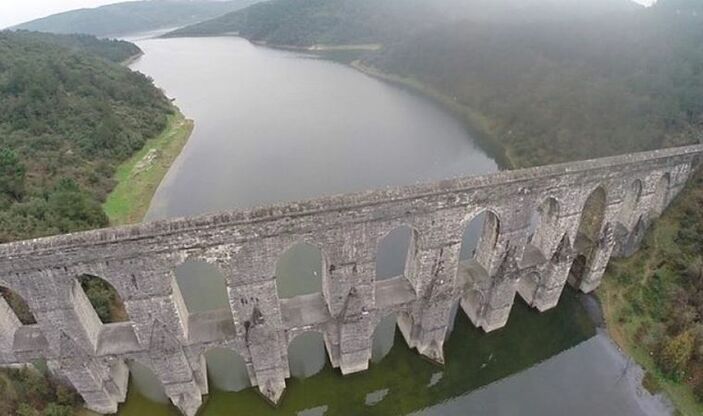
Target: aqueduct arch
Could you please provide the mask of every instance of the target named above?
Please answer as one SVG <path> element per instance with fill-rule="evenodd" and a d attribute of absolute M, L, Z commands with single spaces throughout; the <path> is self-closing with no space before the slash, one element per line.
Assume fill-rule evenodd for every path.
<path fill-rule="evenodd" d="M 616 231 L 616 224 L 629 221 L 639 236 L 681 189 L 703 152 L 703 144 L 627 155 L 315 199 L 227 213 L 65 235 L 0 245 L 0 274 L 8 286 L 27 298 L 38 324 L 18 326 L 15 314 L 0 313 L 0 329 L 14 331 L 16 339 L 0 341 L 0 365 L 14 365 L 45 358 L 53 372 L 75 384 L 90 409 L 110 414 L 124 398 L 127 376 L 125 362 L 147 362 L 164 387 L 164 394 L 188 416 L 195 415 L 208 388 L 204 352 L 214 348 L 236 348 L 244 360 L 252 382 L 272 403 L 281 399 L 289 372 L 288 343 L 297 333 L 321 333 L 330 363 L 344 374 L 368 369 L 375 326 L 385 316 L 396 315 L 399 329 L 409 346 L 434 361 L 444 361 L 442 348 L 455 306 L 459 302 L 473 323 L 488 332 L 506 324 L 516 292 L 539 311 L 555 307 L 568 277 L 585 293 L 597 288 L 615 245 L 627 242 Z M 189 253 L 206 253 L 207 262 L 220 265 L 228 309 L 194 312 L 187 311 L 174 278 L 174 265 Z M 405 279 L 376 280 L 376 256 L 381 236 L 398 224 L 410 224 L 413 230 L 406 256 Z M 292 244 L 316 242 L 307 258 L 316 258 L 319 266 L 305 268 L 303 275 L 320 278 L 310 294 L 279 293 L 284 271 L 273 271 Z M 119 293 L 127 308 L 129 322 L 101 323 L 75 273 L 104 277 Z M 477 244 L 462 253 L 461 227 L 482 211 L 489 212 L 477 233 L 482 235 Z M 529 212 L 540 206 L 540 216 L 532 234 Z M 632 191 L 621 199 L 622 189 Z"/>

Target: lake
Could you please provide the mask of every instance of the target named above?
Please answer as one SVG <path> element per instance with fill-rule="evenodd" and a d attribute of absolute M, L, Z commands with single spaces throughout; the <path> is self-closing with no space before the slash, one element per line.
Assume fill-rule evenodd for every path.
<path fill-rule="evenodd" d="M 146 54 L 130 67 L 151 76 L 195 124 L 194 134 L 158 189 L 146 218 L 150 220 L 214 212 L 388 186 L 402 185 L 497 171 L 499 165 L 479 147 L 462 122 L 433 102 L 360 73 L 344 65 L 304 54 L 260 47 L 235 37 L 180 39 L 148 39 L 136 41 Z M 321 336 L 307 333 L 294 340 L 289 351 L 292 376 L 280 407 L 273 409 L 249 387 L 241 359 L 232 352 L 214 351 L 207 356 L 211 387 L 202 415 L 259 414 L 337 415 L 386 414 L 467 414 L 515 415 L 544 415 L 544 405 L 559 411 L 550 414 L 594 415 L 588 400 L 573 400 L 574 396 L 599 400 L 598 414 L 656 415 L 668 412 L 657 399 L 638 389 L 632 366 L 602 334 L 598 336 L 578 294 L 567 290 L 558 308 L 541 315 L 517 301 L 508 327 L 488 335 L 473 327 L 460 312 L 445 346 L 447 365 L 439 369 L 408 349 L 396 329 L 393 317 L 385 320 L 375 332 L 371 370 L 345 377 L 329 366 Z M 228 307 L 223 277 L 208 264 L 187 263 L 176 271 L 179 286 L 190 312 Z M 287 297 L 319 290 L 320 253 L 307 245 L 297 245 L 280 258 L 276 272 L 280 295 Z M 174 408 L 164 404 L 163 391 L 148 369 L 133 365 L 133 387 L 120 415 L 176 415 Z M 401 231 L 390 235 L 380 246 L 377 262 L 378 274 L 392 276 L 402 273 L 409 235 Z M 469 254 L 480 229 L 479 220 L 465 235 L 465 251 Z"/>

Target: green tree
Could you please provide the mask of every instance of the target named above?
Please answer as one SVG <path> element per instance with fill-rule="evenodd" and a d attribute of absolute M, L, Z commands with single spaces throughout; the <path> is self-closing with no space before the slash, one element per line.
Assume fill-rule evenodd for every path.
<path fill-rule="evenodd" d="M 19 159 L 15 152 L 8 148 L 2 148 L 0 151 L 0 197 L 5 196 L 3 197 L 18 201 L 23 197 L 25 190 L 25 181 L 26 169 Z"/>

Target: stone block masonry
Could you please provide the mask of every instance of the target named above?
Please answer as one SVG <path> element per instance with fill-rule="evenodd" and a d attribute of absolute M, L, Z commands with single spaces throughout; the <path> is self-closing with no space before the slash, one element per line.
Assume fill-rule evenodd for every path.
<path fill-rule="evenodd" d="M 281 398 L 289 373 L 287 347 L 295 336 L 306 331 L 322 332 L 331 363 L 345 374 L 368 369 L 374 328 L 383 317 L 394 312 L 408 345 L 434 361 L 444 362 L 443 345 L 454 305 L 459 304 L 475 325 L 492 332 L 506 324 L 516 293 L 541 312 L 555 306 L 567 281 L 586 293 L 598 287 L 610 256 L 634 252 L 646 229 L 684 185 L 703 157 L 703 145 L 698 145 L 395 188 L 343 195 L 240 211 L 73 234 L 0 245 L 0 285 L 18 293 L 28 304 L 38 323 L 23 326 L 6 303 L 0 299 L 0 365 L 14 365 L 45 358 L 51 370 L 77 388 L 89 409 L 111 414 L 125 397 L 128 374 L 127 362 L 136 361 L 150 368 L 163 384 L 171 401 L 187 416 L 195 415 L 208 389 L 204 353 L 213 348 L 233 349 L 244 358 L 252 384 L 273 404 Z M 202 260 L 216 266 L 226 278 L 229 310 L 189 314 L 174 278 L 175 268 L 187 260 Z M 298 241 L 314 245 L 323 252 L 322 293 L 279 300 L 274 272 L 281 254 Z M 115 287 L 125 305 L 130 321 L 103 325 L 76 279 L 85 274 L 100 277 Z M 382 237 L 401 226 L 411 227 L 412 236 L 404 275 L 388 280 L 376 280 L 376 251 Z M 470 221 L 483 212 L 486 219 L 473 260 L 460 260 L 463 233 Z"/>

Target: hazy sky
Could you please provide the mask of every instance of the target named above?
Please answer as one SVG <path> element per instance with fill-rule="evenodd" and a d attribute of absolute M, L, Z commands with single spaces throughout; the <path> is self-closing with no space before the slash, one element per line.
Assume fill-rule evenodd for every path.
<path fill-rule="evenodd" d="M 92 7 L 119 2 L 115 0 L 0 0 L 0 29 L 30 20 L 60 12 L 79 8 Z M 633 0 L 646 5 L 653 3 L 656 0 Z"/>
<path fill-rule="evenodd" d="M 11 26 L 20 23 L 64 11 L 80 8 L 101 6 L 107 4 L 121 2 L 114 0 L 0 0 L 0 28 Z"/>

